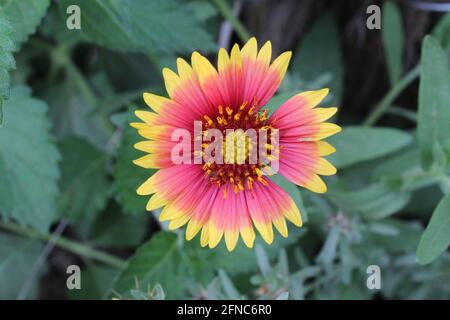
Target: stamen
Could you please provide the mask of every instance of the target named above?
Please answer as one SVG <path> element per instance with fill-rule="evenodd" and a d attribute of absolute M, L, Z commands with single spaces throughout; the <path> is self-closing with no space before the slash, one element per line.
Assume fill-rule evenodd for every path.
<path fill-rule="evenodd" d="M 255 97 L 249 103 L 245 102 L 240 105 L 217 106 L 216 114 L 210 118 L 211 115 L 204 115 L 203 118 L 202 136 L 210 136 L 208 129 L 213 128 L 220 130 L 225 137 L 222 147 L 222 153 L 224 157 L 224 163 L 215 163 L 207 162 L 203 164 L 204 175 L 210 182 L 220 188 L 226 187 L 223 191 L 223 198 L 227 198 L 228 186 L 236 194 L 246 189 L 251 191 L 256 180 L 266 187 L 269 181 L 263 175 L 271 175 L 267 171 L 267 159 L 276 159 L 275 154 L 280 154 L 280 147 L 269 143 L 264 143 L 263 145 L 267 153 L 263 161 L 261 158 L 257 164 L 247 163 L 250 159 L 251 151 L 258 148 L 258 142 L 251 139 L 251 136 L 246 133 L 246 130 L 250 129 L 267 131 L 267 136 L 273 135 L 274 129 L 272 123 L 266 123 L 268 111 L 256 111 L 259 107 Z M 203 140 L 201 144 L 204 154 L 210 143 Z M 230 133 L 226 131 L 228 129 L 235 130 Z"/>
<path fill-rule="evenodd" d="M 265 186 L 269 185 L 268 184 L 268 182 L 262 177 L 260 176 L 257 178 L 258 180 L 259 181 Z"/>
<path fill-rule="evenodd" d="M 213 121 L 206 115 L 204 115 L 204 118 L 207 122 L 210 127 L 213 123 Z"/>

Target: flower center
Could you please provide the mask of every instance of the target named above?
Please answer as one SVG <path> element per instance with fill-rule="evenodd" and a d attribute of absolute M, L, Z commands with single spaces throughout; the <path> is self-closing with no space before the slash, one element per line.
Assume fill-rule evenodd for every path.
<path fill-rule="evenodd" d="M 204 115 L 202 128 L 203 140 L 202 146 L 203 154 L 212 154 L 211 160 L 204 161 L 203 169 L 210 182 L 220 187 L 230 182 L 235 193 L 247 189 L 251 190 L 254 181 L 260 181 L 264 186 L 268 184 L 262 174 L 268 173 L 267 166 L 268 160 L 272 160 L 275 154 L 279 154 L 279 148 L 271 143 L 271 137 L 276 131 L 267 121 L 267 110 L 255 113 L 255 106 L 248 108 L 244 104 L 236 108 L 219 106 L 215 115 Z M 216 142 L 217 136 L 213 133 L 221 133 L 222 142 Z M 226 197 L 226 188 L 223 195 Z M 214 138 L 208 137 L 214 134 Z"/>
<path fill-rule="evenodd" d="M 239 130 L 231 131 L 225 135 L 225 139 L 223 143 L 222 150 L 222 154 L 224 155 L 224 159 L 225 163 L 232 164 L 244 164 L 246 160 L 250 158 L 250 153 L 254 148 L 250 135 L 245 132 L 241 129 L 237 129 Z"/>

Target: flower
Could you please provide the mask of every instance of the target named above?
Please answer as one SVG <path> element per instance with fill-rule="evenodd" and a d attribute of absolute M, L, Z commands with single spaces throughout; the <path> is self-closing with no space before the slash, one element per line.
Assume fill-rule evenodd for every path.
<path fill-rule="evenodd" d="M 340 127 L 331 123 L 324 122 L 335 114 L 338 108 L 314 108 L 328 95 L 328 89 L 299 93 L 285 102 L 269 116 L 263 107 L 275 93 L 283 79 L 292 53 L 284 52 L 271 63 L 271 42 L 266 42 L 258 52 L 256 39 L 252 38 L 240 49 L 236 43 L 229 54 L 223 48 L 219 51 L 217 69 L 203 56 L 196 52 L 192 54 L 191 65 L 181 58 L 177 58 L 177 73 L 167 68 L 162 69 L 165 85 L 169 98 L 147 93 L 143 96 L 146 103 L 154 112 L 137 110 L 135 115 L 144 122 L 131 123 L 146 140 L 136 144 L 134 148 L 149 153 L 133 162 L 143 168 L 155 168 L 160 169 L 136 190 L 139 195 L 151 195 L 146 208 L 150 211 L 163 207 L 160 217 L 161 221 L 169 220 L 169 229 L 175 229 L 187 224 L 186 237 L 189 241 L 199 233 L 201 246 L 215 247 L 223 237 L 229 251 L 234 250 L 240 235 L 247 247 L 252 247 L 255 239 L 254 225 L 266 242 L 272 243 L 274 234 L 272 225 L 286 238 L 288 234 L 286 219 L 298 226 L 302 225 L 301 215 L 293 199 L 267 176 L 273 168 L 260 159 L 255 163 L 249 165 L 250 154 L 256 147 L 267 153 L 267 160 L 278 160 L 278 172 L 293 183 L 318 193 L 326 193 L 326 185 L 318 175 L 334 175 L 337 169 L 322 157 L 333 153 L 335 149 L 323 139 L 340 131 Z M 265 133 L 271 138 L 278 137 L 274 143 L 255 142 L 246 131 L 250 129 Z M 241 129 L 226 135 L 225 140 L 213 146 L 213 140 L 206 139 L 211 129 L 224 134 L 227 129 Z M 172 136 L 177 129 L 182 129 L 195 137 L 183 139 L 185 150 L 179 153 L 180 142 Z M 212 150 L 212 155 L 223 153 L 226 161 L 214 163 L 203 157 Z M 195 159 L 200 161 L 174 163 L 174 155 L 182 155 L 185 160 Z M 195 133 L 195 123 L 199 123 L 200 135 Z M 189 148 L 199 144 L 200 148 L 193 151 Z"/>

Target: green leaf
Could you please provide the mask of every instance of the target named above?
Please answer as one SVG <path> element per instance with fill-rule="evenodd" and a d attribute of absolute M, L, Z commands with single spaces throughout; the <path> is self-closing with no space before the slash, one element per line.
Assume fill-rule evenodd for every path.
<path fill-rule="evenodd" d="M 48 102 L 50 110 L 49 113 L 54 127 L 53 131 L 58 139 L 63 139 L 69 136 L 75 136 L 84 138 L 98 149 L 103 150 L 107 144 L 111 134 L 105 126 L 104 119 L 100 118 L 100 113 L 94 113 L 94 109 L 86 100 L 77 88 L 72 78 L 69 78 L 61 83 L 55 84 L 46 91 L 44 97 Z"/>
<path fill-rule="evenodd" d="M 429 223 L 422 236 L 419 243 L 416 256 L 419 264 L 427 264 L 433 261 L 447 249 L 450 243 L 450 195 L 446 195 L 440 202 L 434 211 Z"/>
<path fill-rule="evenodd" d="M 134 144 L 142 140 L 139 136 L 135 129 L 129 126 L 128 122 L 135 121 L 134 115 L 130 112 L 127 118 L 128 120 L 125 125 L 123 138 L 117 154 L 118 154 L 115 168 L 113 173 L 114 177 L 113 187 L 116 193 L 118 202 L 123 206 L 124 212 L 131 214 L 141 214 L 145 212 L 145 208 L 148 198 L 136 194 L 136 189 L 155 172 L 155 170 L 149 169 L 144 169 L 135 165 L 132 161 L 142 156 L 142 153 L 133 148 Z"/>
<path fill-rule="evenodd" d="M 450 13 L 447 13 L 443 18 L 442 17 L 432 31 L 432 36 L 433 36 L 438 40 L 442 47 L 448 50 L 450 46 Z"/>
<path fill-rule="evenodd" d="M 32 240 L 19 237 L 3 233 L 0 233 L 0 300 L 11 299 L 16 299 L 23 285 L 27 281 L 30 274 L 36 261 L 43 250 L 43 245 Z M 28 298 L 34 298 L 37 293 L 38 284 L 37 280 L 32 286 Z"/>
<path fill-rule="evenodd" d="M 418 147 L 415 144 L 413 148 L 408 148 L 402 149 L 402 151 L 382 160 L 374 169 L 371 175 L 373 181 L 377 181 L 383 177 L 399 177 L 412 172 L 417 172 L 420 168 L 420 159 Z"/>
<path fill-rule="evenodd" d="M 88 300 L 101 299 L 107 295 L 110 291 L 114 280 L 118 273 L 118 270 L 110 267 L 100 266 L 92 264 L 89 264 L 81 269 L 81 290 L 67 290 L 68 297 L 71 299 L 79 299 Z"/>
<path fill-rule="evenodd" d="M 429 169 L 434 161 L 433 156 L 433 150 L 436 142 L 442 147 L 446 146 L 450 139 L 450 131 L 448 130 L 450 121 L 450 73 L 449 66 L 446 55 L 444 51 L 433 37 L 428 36 L 423 40 L 421 63 L 421 72 L 419 90 L 418 135 L 419 146 L 421 151 L 421 162 L 424 169 Z"/>
<path fill-rule="evenodd" d="M 124 248 L 138 246 L 142 241 L 149 229 L 150 214 L 144 214 L 133 216 L 127 215 L 121 212 L 119 207 L 118 209 L 116 204 L 115 206 L 110 206 L 100 215 L 96 221 L 89 226 L 90 228 L 89 242 L 91 242 L 97 246 L 120 248 Z"/>
<path fill-rule="evenodd" d="M 16 219 L 19 223 L 34 227 L 41 231 L 46 231 L 56 216 L 55 201 L 58 189 L 57 182 L 59 175 L 58 163 L 60 159 L 59 153 L 53 142 L 49 132 L 50 124 L 47 118 L 47 105 L 43 102 L 30 96 L 30 89 L 20 86 L 12 89 L 10 98 L 5 105 L 5 115 L 7 119 L 0 131 L 0 172 L 2 173 L 0 181 L 0 209 L 4 217 Z"/>
<path fill-rule="evenodd" d="M 32 0 L 22 1 L 0 0 L 0 6 L 3 10 L 15 31 L 13 34 L 13 40 L 16 45 L 16 49 L 19 49 L 23 42 L 25 42 L 30 35 L 34 33 L 45 15 L 50 4 L 50 0 Z M 60 27 L 65 27 L 65 25 Z"/>
<path fill-rule="evenodd" d="M 198 272 L 205 274 L 208 273 L 210 274 L 219 268 L 224 269 L 229 275 L 236 275 L 257 270 L 258 266 L 255 256 L 255 250 L 247 247 L 240 240 L 235 248 L 231 253 L 227 249 L 223 240 L 214 250 L 200 247 L 197 237 L 190 241 L 188 245 L 192 253 L 190 257 L 195 256 L 198 263 Z M 259 246 L 263 248 L 269 259 L 275 259 L 281 249 L 297 242 L 300 237 L 305 234 L 305 228 L 299 228 L 288 223 L 288 228 L 289 234 L 287 238 L 283 238 L 280 234 L 276 233 L 273 243 L 270 245 L 266 244 L 258 235 L 253 246 L 255 247 Z"/>
<path fill-rule="evenodd" d="M 384 3 L 383 8 L 382 26 L 383 44 L 388 67 L 389 76 L 391 85 L 397 83 L 401 76 L 403 63 L 402 62 L 402 58 L 404 46 L 404 32 L 402 22 L 401 15 L 395 3 L 389 1 Z"/>
<path fill-rule="evenodd" d="M 14 50 L 14 43 L 12 39 L 13 29 L 10 23 L 6 18 L 4 12 L 0 7 L 0 126 L 2 125 L 3 119 L 3 108 L 4 100 L 8 99 L 10 91 L 10 79 L 9 70 L 16 69 L 15 60 L 11 52 Z"/>
<path fill-rule="evenodd" d="M 382 234 L 374 232 L 373 231 L 367 234 L 367 238 L 368 242 L 375 244 L 375 247 L 383 248 L 391 252 L 398 252 L 411 253 L 418 245 L 420 238 L 420 234 L 424 231 L 420 223 L 416 221 L 408 221 L 389 218 L 383 220 L 383 224 L 395 230 L 395 233 L 390 234 Z"/>
<path fill-rule="evenodd" d="M 83 139 L 70 137 L 63 140 L 59 145 L 62 156 L 61 173 L 61 184 L 60 182 L 61 195 L 59 199 L 59 208 L 62 216 L 67 217 L 73 222 L 85 219 L 92 222 L 100 211 L 105 207 L 110 191 L 110 185 L 107 176 L 107 155 L 94 147 Z"/>
<path fill-rule="evenodd" d="M 140 247 L 133 256 L 129 259 L 127 267 L 122 271 L 114 283 L 113 290 L 119 294 L 123 294 L 133 289 L 137 289 L 136 285 L 145 290 L 148 287 L 152 287 L 157 284 L 160 284 L 166 293 L 169 299 L 180 297 L 184 291 L 184 283 L 189 274 L 184 274 L 188 272 L 181 253 L 177 245 L 177 234 L 166 232 L 159 232 L 149 241 Z"/>
<path fill-rule="evenodd" d="M 339 39 L 338 28 L 334 17 L 330 14 L 324 14 L 312 28 L 310 32 L 305 37 L 299 48 L 296 50 L 297 54 L 294 57 L 292 64 L 292 70 L 300 75 L 301 78 L 307 81 L 312 81 L 327 73 L 331 75 L 331 81 L 329 85 L 331 92 L 335 98 L 335 103 L 340 103 L 342 94 L 343 84 L 343 71 L 342 54 Z"/>
<path fill-rule="evenodd" d="M 399 130 L 387 128 L 376 128 L 356 127 L 344 127 L 340 134 L 329 138 L 329 142 L 338 150 L 328 158 L 336 167 L 341 168 L 347 167 L 363 161 L 371 160 L 394 152 L 406 146 L 413 141 L 410 135 Z"/>
<path fill-rule="evenodd" d="M 147 53 L 155 52 L 160 53 L 186 53 L 199 49 L 208 51 L 213 50 L 215 46 L 210 35 L 203 30 L 191 7 L 178 0 L 78 0 L 77 4 L 81 10 L 81 31 L 88 40 L 110 48 L 125 51 L 131 51 Z M 59 0 L 61 14 L 65 16 L 65 9 L 74 1 L 68 0 Z"/>
<path fill-rule="evenodd" d="M 345 211 L 361 213 L 366 219 L 379 219 L 384 218 L 400 210 L 409 202 L 410 196 L 409 192 L 397 190 L 390 188 L 384 183 L 377 183 L 356 191 L 344 191 L 331 188 L 327 194 L 340 208 Z"/>

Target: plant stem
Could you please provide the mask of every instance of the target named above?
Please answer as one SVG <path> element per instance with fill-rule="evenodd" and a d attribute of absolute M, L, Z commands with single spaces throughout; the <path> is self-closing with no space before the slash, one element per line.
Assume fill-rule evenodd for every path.
<path fill-rule="evenodd" d="M 55 239 L 51 234 L 43 233 L 33 229 L 21 226 L 12 222 L 0 220 L 0 227 L 20 235 L 42 241 L 54 241 L 55 245 L 59 247 L 88 259 L 92 259 L 120 269 L 124 268 L 126 264 L 125 261 L 117 257 L 101 251 L 91 248 L 91 247 L 75 241 L 62 237 Z"/>
<path fill-rule="evenodd" d="M 57 68 L 62 67 L 67 73 L 67 77 L 72 79 L 80 92 L 90 107 L 94 110 L 98 110 L 98 104 L 97 97 L 91 88 L 88 82 L 83 75 L 75 65 L 72 60 L 70 56 L 70 47 L 66 45 L 61 45 L 52 50 L 52 58 Z M 110 122 L 106 114 L 100 112 L 100 119 L 103 126 L 107 133 L 112 134 L 114 130 L 114 128 Z"/>
<path fill-rule="evenodd" d="M 78 69 L 72 62 L 69 58 L 65 67 L 69 76 L 69 77 L 73 78 L 74 81 L 79 90 L 93 110 L 98 110 L 98 104 L 96 95 L 94 93 L 84 77 Z M 114 128 L 109 121 L 108 117 L 104 114 L 100 112 L 101 119 L 103 127 L 107 132 L 111 134 L 114 130 Z"/>
<path fill-rule="evenodd" d="M 214 3 L 217 8 L 224 18 L 230 22 L 237 34 L 241 40 L 241 41 L 246 42 L 250 37 L 250 35 L 246 28 L 236 16 L 234 16 L 231 10 L 226 1 L 227 0 L 213 0 Z"/>
<path fill-rule="evenodd" d="M 401 108 L 392 106 L 392 107 L 387 110 L 386 109 L 386 113 L 403 117 L 403 118 L 407 119 L 412 122 L 417 122 L 417 116 L 416 112 Z"/>
<path fill-rule="evenodd" d="M 396 83 L 378 104 L 362 124 L 366 126 L 370 126 L 374 124 L 387 110 L 400 93 L 411 83 L 419 76 L 420 72 L 420 65 L 417 65 L 412 69 L 401 79 Z"/>

